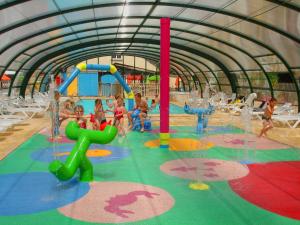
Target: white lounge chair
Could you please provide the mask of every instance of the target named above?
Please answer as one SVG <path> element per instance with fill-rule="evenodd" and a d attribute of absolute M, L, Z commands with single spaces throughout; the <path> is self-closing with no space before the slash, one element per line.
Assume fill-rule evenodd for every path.
<path fill-rule="evenodd" d="M 278 121 L 287 125 L 291 128 L 296 128 L 300 123 L 300 114 L 295 114 L 297 115 L 273 115 L 272 118 L 274 121 Z"/>

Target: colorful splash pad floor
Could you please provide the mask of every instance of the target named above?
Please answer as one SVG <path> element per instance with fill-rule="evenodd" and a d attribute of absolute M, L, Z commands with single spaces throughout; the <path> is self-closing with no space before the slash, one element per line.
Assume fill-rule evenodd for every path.
<path fill-rule="evenodd" d="M 88 183 L 78 183 L 78 174 L 69 182 L 59 182 L 48 171 L 48 164 L 55 158 L 64 161 L 75 143 L 64 139 L 54 145 L 48 138 L 45 130 L 34 136 L 0 162 L 0 224 L 11 225 L 16 224 L 36 225 L 45 224 L 49 225 L 78 224 L 111 224 L 168 225 L 197 225 L 201 224 L 210 225 L 228 224 L 232 225 L 253 224 L 273 224 L 277 225 L 300 224 L 300 151 L 285 145 L 249 134 L 245 134 L 242 130 L 232 127 L 216 127 L 210 127 L 205 134 L 199 136 L 194 133 L 192 127 L 172 127 L 171 131 L 170 150 L 158 148 L 158 136 L 157 131 L 141 133 L 132 131 L 124 138 L 118 137 L 110 145 L 91 145 L 87 153 L 93 164 L 95 181 Z M 201 181 L 209 186 L 209 190 L 196 190 L 189 188 L 190 183 L 200 183 Z"/>

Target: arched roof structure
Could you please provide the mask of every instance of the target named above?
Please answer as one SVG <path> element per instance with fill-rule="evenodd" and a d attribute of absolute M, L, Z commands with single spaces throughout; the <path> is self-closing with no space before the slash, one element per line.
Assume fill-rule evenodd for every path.
<path fill-rule="evenodd" d="M 163 17 L 171 17 L 171 73 L 180 76 L 188 89 L 190 80 L 194 81 L 197 88 L 202 89 L 201 85 L 212 78 L 221 91 L 225 86 L 231 86 L 230 90 L 236 93 L 261 91 L 273 96 L 281 92 L 286 92 L 295 98 L 299 108 L 300 94 L 300 4 L 299 0 L 141 0 L 76 0 L 72 1 L 64 0 L 0 0 L 0 77 L 8 70 L 17 71 L 11 83 L 10 90 L 16 88 L 22 96 L 28 87 L 33 88 L 36 82 L 41 74 L 58 72 L 61 68 L 65 68 L 87 59 L 115 54 L 138 56 L 159 64 L 159 20 Z M 282 72 L 293 82 L 289 85 L 280 87 L 275 85 L 270 74 Z"/>

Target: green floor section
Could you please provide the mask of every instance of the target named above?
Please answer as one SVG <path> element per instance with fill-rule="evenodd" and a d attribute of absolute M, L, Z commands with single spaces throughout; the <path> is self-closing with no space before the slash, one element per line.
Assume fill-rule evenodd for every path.
<path fill-rule="evenodd" d="M 270 150 L 264 151 L 254 150 L 248 153 L 244 150 L 240 149 L 232 149 L 215 146 L 208 150 L 196 151 L 170 151 L 165 149 L 144 147 L 144 143 L 150 140 L 158 139 L 159 135 L 150 133 L 129 132 L 126 138 L 118 137 L 109 145 L 116 146 L 125 146 L 130 149 L 130 155 L 121 159 L 103 163 L 94 164 L 94 176 L 96 182 L 111 181 L 120 181 L 142 183 L 160 188 L 168 192 L 175 200 L 175 205 L 168 211 L 156 217 L 140 221 L 124 223 L 132 225 L 136 224 L 143 225 L 221 225 L 219 224 L 228 225 L 289 225 L 300 224 L 300 221 L 281 216 L 258 207 L 248 202 L 237 195 L 230 187 L 227 181 L 205 182 L 210 186 L 210 190 L 204 191 L 197 191 L 187 188 L 191 181 L 168 175 L 160 171 L 160 165 L 168 161 L 183 158 L 202 158 L 241 161 L 248 161 L 254 163 L 260 162 L 293 161 L 300 160 L 300 150 L 292 148 L 279 150 Z M 46 136 L 40 134 L 36 134 L 29 140 L 23 144 L 6 158 L 0 162 L 0 183 L 5 182 L 1 177 L 2 175 L 15 173 L 48 172 L 48 163 L 39 161 L 35 161 L 31 158 L 31 154 L 43 148 L 54 146 L 48 142 Z M 60 213 L 55 208 L 47 211 L 24 215 L 4 216 L 0 216 L 0 225 L 39 225 L 43 224 L 52 225 L 63 225 L 96 224 L 77 220 L 67 217 Z M 202 135 L 195 135 L 193 127 L 171 127 L 178 132 L 171 134 L 172 138 L 192 138 L 198 140 L 203 137 L 214 133 L 206 133 Z M 243 131 L 236 128 L 232 128 L 232 133 L 243 133 Z M 17 205 L 7 207 L 19 207 Z M 222 134 L 222 132 L 218 132 L 215 134 Z"/>

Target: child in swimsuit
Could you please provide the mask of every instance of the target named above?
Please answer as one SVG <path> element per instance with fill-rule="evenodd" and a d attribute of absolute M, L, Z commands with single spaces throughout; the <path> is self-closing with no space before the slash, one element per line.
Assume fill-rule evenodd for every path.
<path fill-rule="evenodd" d="M 64 104 L 64 108 L 61 110 L 60 115 L 60 120 L 59 118 L 60 126 L 62 122 L 67 119 L 73 116 L 74 116 L 74 109 L 72 109 L 72 103 L 69 99 L 65 101 Z"/>
<path fill-rule="evenodd" d="M 274 111 L 277 100 L 275 98 L 271 98 L 271 99 L 268 106 L 266 108 L 262 117 L 263 121 L 263 127 L 259 135 L 257 136 L 260 137 L 264 135 L 267 136 L 267 131 L 273 128 L 273 123 L 271 118 Z"/>
<path fill-rule="evenodd" d="M 105 118 L 105 114 L 103 108 L 102 102 L 101 99 L 96 99 L 95 101 L 95 105 L 94 110 L 95 116 L 94 120 L 95 120 L 93 123 L 93 129 L 95 130 L 99 130 L 100 128 L 101 123 L 106 120 Z"/>
<path fill-rule="evenodd" d="M 86 129 L 87 127 L 87 120 L 88 119 L 84 118 L 84 109 L 82 105 L 77 105 L 77 107 L 76 105 L 74 109 L 75 113 L 75 121 L 79 124 L 80 128 Z"/>
<path fill-rule="evenodd" d="M 114 123 L 117 128 L 118 128 L 119 132 L 119 134 L 124 135 L 125 135 L 124 124 L 124 114 L 126 114 L 126 110 L 123 103 L 123 98 L 121 97 L 120 96 L 117 100 L 117 106 L 114 111 Z"/>

